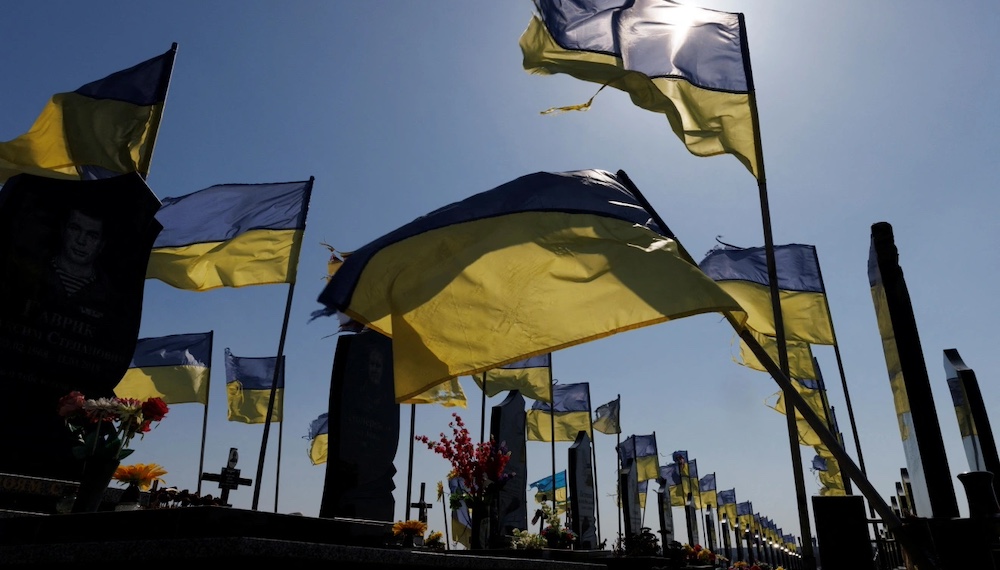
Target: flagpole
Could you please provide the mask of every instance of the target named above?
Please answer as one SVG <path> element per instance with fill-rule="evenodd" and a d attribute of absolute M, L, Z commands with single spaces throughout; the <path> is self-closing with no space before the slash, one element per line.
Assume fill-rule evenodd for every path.
<path fill-rule="evenodd" d="M 594 434 L 592 410 L 588 414 L 590 417 L 590 423 L 592 470 L 591 474 L 593 478 L 594 484 L 595 514 L 595 521 L 598 546 L 601 542 L 599 507 L 598 479 L 597 474 L 596 448 Z M 588 408 L 592 408 L 592 406 L 588 382 Z M 567 492 L 568 490 L 568 481 L 567 483 Z"/>
<path fill-rule="evenodd" d="M 278 422 L 278 447 L 276 457 L 276 478 L 275 485 L 274 508 L 274 512 L 278 513 L 278 501 L 280 477 L 280 466 L 282 454 L 283 430 L 284 422 Z"/>
<path fill-rule="evenodd" d="M 170 51 L 170 61 L 169 65 L 165 66 L 165 73 L 167 74 L 163 105 L 160 106 L 156 124 L 162 123 L 162 119 L 166 106 L 166 102 L 169 91 L 169 87 L 178 47 L 177 42 L 173 42 Z M 140 174 L 144 181 L 147 179 L 151 165 L 153 153 L 159 133 L 159 126 L 157 126 L 153 137 L 150 143 L 150 147 L 146 167 L 146 172 Z M 201 472 L 199 472 L 199 488 L 200 486 Z"/>
<path fill-rule="evenodd" d="M 261 481 L 263 474 L 267 443 L 274 406 L 279 375 L 284 373 L 284 363 L 283 354 L 295 285 L 293 278 L 289 285 L 282 327 L 279 340 L 275 370 L 273 375 L 269 401 L 264 426 L 257 468 L 252 505 L 252 510 L 258 510 Z M 303 221 L 307 214 L 314 181 L 314 177 L 310 176 L 309 183 L 305 189 Z M 288 274 L 293 276 L 295 269 L 289 261 Z"/>
<path fill-rule="evenodd" d="M 552 496 L 552 508 L 553 516 L 558 514 L 556 495 L 556 462 L 555 439 L 555 410 L 554 393 L 551 356 L 548 365 L 549 372 L 550 418 L 551 456 L 553 489 Z M 568 491 L 568 481 L 567 483 L 567 493 Z"/>
<path fill-rule="evenodd" d="M 413 463 L 414 452 L 415 430 L 415 414 L 416 404 L 411 404 L 410 415 L 409 449 L 408 464 L 406 498 L 406 505 L 405 510 L 406 516 L 406 520 L 410 520 L 412 499 L 412 485 Z"/>
<path fill-rule="evenodd" d="M 211 368 L 210 366 L 205 395 L 201 443 L 199 466 L 196 479 L 197 479 L 196 493 L 201 497 L 202 481 L 201 473 L 204 473 L 204 462 L 207 433 L 207 424 L 209 404 L 209 400 L 211 392 L 210 388 L 211 378 Z M 209 346 L 208 353 L 211 357 L 214 341 L 214 330 L 209 331 Z"/>
<path fill-rule="evenodd" d="M 443 486 L 440 498 L 442 505 L 442 509 L 444 524 L 445 546 L 446 550 L 450 550 L 450 545 L 452 538 L 448 526 L 448 520 L 450 511 L 444 497 Z M 438 485 L 440 486 L 444 484 L 439 480 Z"/>
<path fill-rule="evenodd" d="M 487 399 L 486 390 L 487 372 L 482 372 L 482 388 L 481 411 L 481 424 L 480 443 L 484 443 L 485 441 L 486 410 L 486 405 Z"/>
<path fill-rule="evenodd" d="M 619 427 L 616 436 L 616 445 L 617 467 L 615 475 L 615 483 L 618 520 L 618 538 L 624 540 L 622 527 L 623 521 L 623 505 L 620 493 L 620 473 L 622 466 L 621 459 L 621 455 L 619 451 L 621 444 L 621 437 L 620 418 L 619 421 Z M 618 395 L 619 403 L 619 419 L 620 417 L 620 394 Z"/>

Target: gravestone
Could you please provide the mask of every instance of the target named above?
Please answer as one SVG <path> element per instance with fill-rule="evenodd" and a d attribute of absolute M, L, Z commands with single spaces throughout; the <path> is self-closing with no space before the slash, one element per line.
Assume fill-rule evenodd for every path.
<path fill-rule="evenodd" d="M 368 329 L 356 334 L 340 336 L 334 359 L 328 417 L 328 457 L 326 475 L 319 516 L 327 518 L 340 517 L 392 522 L 395 505 L 393 496 L 395 468 L 393 463 L 397 450 L 400 426 L 398 405 L 395 400 L 391 338 Z M 349 532 L 359 545 L 367 540 L 377 542 L 384 532 L 382 527 L 371 525 L 350 526 Z"/>
<path fill-rule="evenodd" d="M 527 477 L 526 442 L 526 414 L 524 397 L 516 390 L 511 390 L 501 403 L 492 407 L 490 435 L 496 442 L 505 444 L 511 455 L 505 470 L 513 473 L 513 477 L 508 480 L 500 491 L 496 517 L 499 522 L 499 532 L 493 533 L 493 539 L 499 540 L 499 534 L 512 535 L 514 529 L 523 530 L 527 528 L 527 506 L 526 499 Z"/>
<path fill-rule="evenodd" d="M 5 409 L 5 422 L 17 428 L 17 437 L 6 438 L 0 460 L 0 472 L 63 480 L 79 481 L 83 463 L 70 455 L 74 442 L 57 411 L 58 399 L 76 389 L 89 399 L 114 396 L 113 387 L 121 380 L 134 354 L 140 325 L 145 276 L 151 247 L 162 226 L 153 217 L 161 204 L 137 173 L 99 180 L 61 180 L 24 174 L 9 178 L 0 191 L 0 319 L 0 376 L 6 400 L 18 403 Z"/>
<path fill-rule="evenodd" d="M 665 481 L 657 491 L 657 501 L 659 520 L 661 543 L 665 548 L 675 541 L 673 516 L 672 511 L 671 498 L 669 495 L 669 488 Z"/>
<path fill-rule="evenodd" d="M 638 485 L 636 465 L 634 460 L 629 460 L 623 468 L 619 469 L 618 486 L 620 501 L 620 507 L 623 513 L 625 538 L 641 533 L 641 513 L 639 501 Z"/>
<path fill-rule="evenodd" d="M 568 489 L 570 496 L 571 528 L 578 537 L 578 548 L 585 550 L 597 549 L 598 540 L 596 533 L 595 496 L 591 442 L 590 436 L 584 431 L 580 431 L 568 451 Z"/>
<path fill-rule="evenodd" d="M 869 281 L 896 411 L 904 453 L 912 485 L 913 509 L 923 517 L 957 518 L 959 514 L 957 502 L 916 324 L 906 282 L 898 262 L 898 256 L 891 225 L 883 221 L 871 226 L 871 244 L 868 266 Z"/>
<path fill-rule="evenodd" d="M 962 438 L 971 471 L 987 471 L 994 474 L 993 485 L 995 494 L 1000 498 L 1000 459 L 984 401 L 974 371 L 965 364 L 956 349 L 944 349 L 944 366 L 947 380 L 955 408 Z"/>

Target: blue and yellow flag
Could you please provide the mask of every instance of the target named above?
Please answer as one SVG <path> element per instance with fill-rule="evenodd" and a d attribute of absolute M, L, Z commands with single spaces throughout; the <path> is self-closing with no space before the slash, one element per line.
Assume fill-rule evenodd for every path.
<path fill-rule="evenodd" d="M 526 414 L 526 425 L 527 441 L 553 442 L 553 428 L 555 441 L 575 441 L 579 431 L 584 431 L 592 437 L 590 407 L 589 383 L 553 384 L 554 405 L 536 400 Z"/>
<path fill-rule="evenodd" d="M 266 422 L 277 357 L 238 357 L 233 355 L 228 347 L 225 352 L 226 375 L 228 403 L 228 420 L 253 424 Z M 280 422 L 282 418 L 284 379 L 284 366 L 282 366 L 277 377 L 276 389 L 271 421 Z"/>
<path fill-rule="evenodd" d="M 553 494 L 556 504 L 556 513 L 561 514 L 567 511 L 568 503 L 566 469 L 555 474 L 555 478 L 549 476 L 529 484 L 529 488 L 536 488 L 535 498 L 536 504 L 551 503 L 553 499 Z"/>
<path fill-rule="evenodd" d="M 179 289 L 205 291 L 221 287 L 237 287 L 281 283 L 294 283 L 313 181 L 302 182 L 216 185 L 178 198 L 165 198 L 155 218 L 164 226 L 154 243 L 147 267 L 146 279 L 158 279 Z"/>
<path fill-rule="evenodd" d="M 438 404 L 444 407 L 456 407 L 467 408 L 467 400 L 463 389 L 458 378 L 454 378 L 449 381 L 443 382 L 401 403 L 404 404 Z"/>
<path fill-rule="evenodd" d="M 825 290 L 821 277 L 815 246 L 798 244 L 774 245 L 775 264 L 786 340 L 832 346 L 835 341 Z M 698 266 L 739 302 L 748 315 L 746 326 L 769 337 L 776 337 L 765 247 L 744 248 L 720 247 L 710 251 Z"/>
<path fill-rule="evenodd" d="M 571 172 L 537 172 L 424 215 L 352 252 L 326 285 L 318 300 L 323 306 L 314 316 L 344 314 L 393 339 L 396 400 L 403 401 L 451 377 L 477 374 L 510 363 L 641 327 L 705 312 L 733 312 L 740 326 L 745 316 L 737 303 L 695 265 L 668 228 L 659 227 L 620 177 L 600 169 Z"/>
<path fill-rule="evenodd" d="M 629 94 L 634 104 L 646 110 L 665 114 L 672 129 L 692 154 L 699 156 L 733 153 L 756 178 L 758 168 L 750 94 L 749 54 L 745 50 L 743 25 L 740 14 L 708 10 L 664 0 L 637 2 L 630 0 L 579 0 L 572 2 L 536 0 L 539 11 L 520 38 L 524 69 L 533 74 L 544 75 L 563 73 L 578 79 L 616 88 Z M 587 104 L 558 108 L 547 111 L 584 110 Z"/>
<path fill-rule="evenodd" d="M 466 549 L 471 548 L 472 526 L 471 508 L 467 504 L 465 500 L 459 501 L 458 508 L 451 509 L 451 540 L 455 543 L 462 544 Z M 450 477 L 448 480 L 449 494 L 453 494 L 465 490 L 464 485 L 459 477 Z"/>
<path fill-rule="evenodd" d="M 686 494 L 683 489 L 682 478 L 675 461 L 664 466 L 661 466 L 658 481 L 661 487 L 661 491 L 665 487 L 670 499 L 671 506 L 683 507 L 686 503 Z"/>
<path fill-rule="evenodd" d="M 718 505 L 718 511 L 720 519 L 724 516 L 730 525 L 735 525 L 738 521 L 737 516 L 735 488 L 733 489 L 718 491 L 717 497 Z"/>
<path fill-rule="evenodd" d="M 788 361 L 790 377 L 801 379 L 817 379 L 817 373 L 813 365 L 813 354 L 809 343 L 786 339 L 786 354 Z M 778 346 L 776 338 L 748 329 L 750 333 L 775 363 L 779 362 Z M 740 358 L 739 363 L 749 368 L 760 371 L 767 372 L 766 368 L 758 359 L 747 344 L 741 338 L 740 343 Z"/>
<path fill-rule="evenodd" d="M 614 400 L 598 407 L 595 411 L 595 417 L 593 421 L 593 428 L 596 430 L 606 434 L 621 434 L 620 417 L 620 395 Z"/>
<path fill-rule="evenodd" d="M 745 529 L 751 527 L 754 521 L 754 517 L 752 509 L 752 502 L 746 501 L 737 504 L 736 508 L 737 514 L 737 519 L 740 525 Z"/>
<path fill-rule="evenodd" d="M 213 331 L 203 333 L 181 334 L 138 339 L 131 363 L 125 374 L 114 390 L 117 397 L 143 400 L 159 396 L 165 403 L 174 404 L 196 402 L 208 405 Z"/>
<path fill-rule="evenodd" d="M 695 504 L 696 508 L 703 509 L 709 507 L 716 507 L 717 500 L 716 477 L 715 473 L 711 473 L 699 479 L 698 486 L 698 491 Z"/>
<path fill-rule="evenodd" d="M 524 397 L 539 401 L 550 402 L 552 381 L 551 368 L 551 354 L 547 353 L 489 370 L 480 375 L 474 375 L 473 378 L 480 388 L 484 389 L 488 397 L 493 397 L 503 391 L 518 390 Z"/>
<path fill-rule="evenodd" d="M 641 482 L 653 479 L 658 479 L 659 475 L 658 454 L 655 433 L 647 435 L 631 435 L 618 447 L 619 460 L 624 467 L 631 460 L 635 460 L 636 466 L 637 480 Z"/>
<path fill-rule="evenodd" d="M 319 465 L 327 462 L 328 458 L 328 439 L 329 417 L 328 413 L 323 413 L 310 423 L 308 437 L 310 441 L 309 456 L 313 465 Z"/>
<path fill-rule="evenodd" d="M 106 178 L 137 171 L 144 179 L 148 173 L 154 144 L 162 115 L 176 52 L 176 44 L 166 53 L 83 86 L 75 91 L 53 95 L 29 131 L 13 140 L 0 143 L 0 183 L 17 174 L 28 173 L 52 178 L 85 179 Z"/>

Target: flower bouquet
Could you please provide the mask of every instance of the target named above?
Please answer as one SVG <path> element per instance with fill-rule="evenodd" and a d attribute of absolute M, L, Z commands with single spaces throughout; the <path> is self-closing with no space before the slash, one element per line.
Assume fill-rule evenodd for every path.
<path fill-rule="evenodd" d="M 78 441 L 72 449 L 73 456 L 85 461 L 79 487 L 72 511 L 77 512 L 97 511 L 104 495 L 121 460 L 134 452 L 128 446 L 137 434 L 140 438 L 149 431 L 153 423 L 161 421 L 169 410 L 161 398 L 151 398 L 144 401 L 135 399 L 117 398 L 88 399 L 78 391 L 72 391 L 58 401 L 58 413 L 64 420 L 66 426 Z"/>
<path fill-rule="evenodd" d="M 463 502 L 471 509 L 472 527 L 472 548 L 483 548 L 481 532 L 491 502 L 497 498 L 504 483 L 514 474 L 505 471 L 511 456 L 504 443 L 497 444 L 494 440 L 473 444 L 471 436 L 462 419 L 457 413 L 453 413 L 454 421 L 448 423 L 453 433 L 453 439 L 441 432 L 439 440 L 432 440 L 424 435 L 414 437 L 419 441 L 451 463 L 452 467 L 451 477 L 457 478 L 460 483 L 459 488 L 450 494 L 450 504 L 453 509 L 460 508 Z"/>
<path fill-rule="evenodd" d="M 73 391 L 59 400 L 58 413 L 64 420 L 67 427 L 77 438 L 77 444 L 72 451 L 74 456 L 80 460 L 95 457 L 119 461 L 127 457 L 134 451 L 128 447 L 133 438 L 138 434 L 141 440 L 143 434 L 149 432 L 153 423 L 162 421 L 169 409 L 161 398 L 150 398 L 145 401 L 126 398 L 110 398 L 88 399 L 78 391 Z"/>

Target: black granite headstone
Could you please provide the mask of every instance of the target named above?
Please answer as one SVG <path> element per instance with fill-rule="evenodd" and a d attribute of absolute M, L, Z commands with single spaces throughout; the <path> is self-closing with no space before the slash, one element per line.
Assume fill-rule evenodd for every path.
<path fill-rule="evenodd" d="M 661 544 L 665 546 L 676 540 L 674 533 L 674 524 L 672 510 L 671 499 L 667 485 L 663 484 L 657 491 L 657 501 L 661 540 Z"/>
<path fill-rule="evenodd" d="M 568 450 L 568 490 L 570 495 L 571 519 L 571 527 L 578 537 L 578 548 L 586 550 L 596 549 L 598 541 L 596 533 L 595 496 L 591 442 L 590 436 L 584 431 L 580 431 L 575 441 Z"/>
<path fill-rule="evenodd" d="M 328 457 L 326 476 L 319 516 L 328 518 L 341 517 L 392 522 L 395 505 L 393 496 L 395 468 L 394 463 L 400 431 L 399 406 L 395 400 L 391 338 L 371 330 L 365 330 L 357 334 L 340 336 L 334 360 L 329 408 Z M 383 533 L 380 527 L 356 526 L 350 529 L 359 540 Z"/>
<path fill-rule="evenodd" d="M 619 470 L 619 487 L 620 507 L 623 512 L 625 538 L 641 533 L 641 513 L 639 501 L 637 471 L 634 459 L 629 459 L 624 467 Z"/>
<path fill-rule="evenodd" d="M 1000 459 L 984 401 L 974 371 L 965 364 L 956 349 L 944 349 L 944 365 L 946 376 L 952 395 L 967 457 L 969 461 L 970 471 L 988 471 L 994 474 L 993 484 L 995 493 L 1000 497 Z"/>
<path fill-rule="evenodd" d="M 153 218 L 161 203 L 136 173 L 99 180 L 60 180 L 24 174 L 10 178 L 0 191 L 0 315 L 0 374 L 6 400 L 17 404 L 6 407 L 5 420 L 18 434 L 5 440 L 0 458 L 0 472 L 78 481 L 83 463 L 69 455 L 73 441 L 57 411 L 59 398 L 77 389 L 88 398 L 112 397 L 134 354 L 140 325 L 146 269 L 152 245 L 163 226 Z"/>
<path fill-rule="evenodd" d="M 883 221 L 871 226 L 871 245 L 868 263 L 868 274 L 879 331 L 882 341 L 903 446 L 913 490 L 913 507 L 920 516 L 929 517 L 954 518 L 959 516 L 958 506 L 919 337 L 906 282 L 898 262 L 898 256 L 891 225 Z"/>
<path fill-rule="evenodd" d="M 505 535 L 511 535 L 514 529 L 523 530 L 527 528 L 527 507 L 526 498 L 527 476 L 526 441 L 526 414 L 524 397 L 516 390 L 512 390 L 501 403 L 492 407 L 490 436 L 497 442 L 504 444 L 510 453 L 510 458 L 506 467 L 506 472 L 513 473 L 513 477 L 506 482 L 500 492 L 497 508 L 496 518 L 499 522 L 500 531 Z"/>

